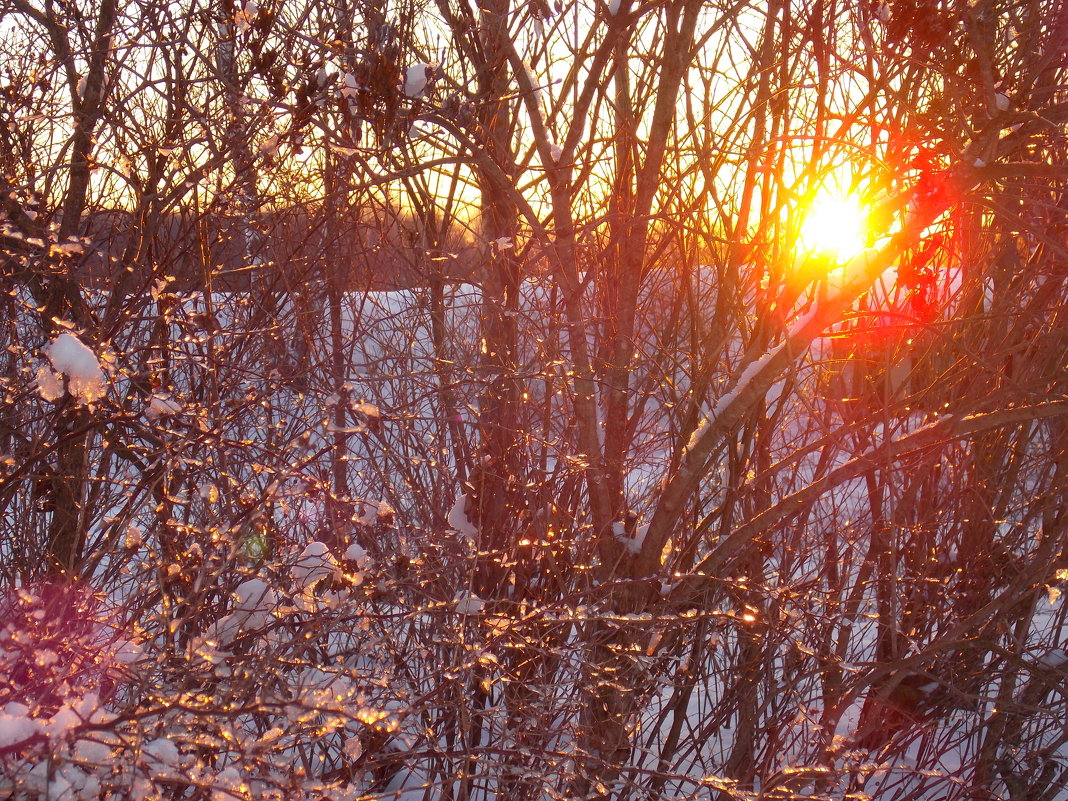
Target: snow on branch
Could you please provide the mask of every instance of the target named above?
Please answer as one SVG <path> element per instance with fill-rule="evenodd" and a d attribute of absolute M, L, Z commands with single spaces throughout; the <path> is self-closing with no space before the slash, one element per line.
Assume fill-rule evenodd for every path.
<path fill-rule="evenodd" d="M 81 404 L 88 404 L 103 397 L 106 391 L 105 376 L 95 353 L 74 334 L 66 332 L 60 335 L 44 350 L 53 368 L 42 364 L 37 373 L 38 390 L 47 401 L 58 401 L 64 394 L 63 378 L 66 377 L 66 390 Z"/>
<path fill-rule="evenodd" d="M 1021 406 L 970 415 L 944 415 L 914 431 L 890 442 L 877 445 L 858 455 L 757 515 L 735 530 L 693 569 L 690 575 L 675 585 L 670 596 L 672 604 L 686 605 L 708 589 L 710 577 L 718 575 L 729 559 L 741 551 L 760 533 L 802 512 L 833 488 L 861 476 L 888 457 L 900 462 L 915 458 L 934 445 L 949 439 L 963 439 L 994 428 L 1034 420 L 1055 418 L 1068 415 L 1068 401 L 1054 401 L 1028 406 Z"/>

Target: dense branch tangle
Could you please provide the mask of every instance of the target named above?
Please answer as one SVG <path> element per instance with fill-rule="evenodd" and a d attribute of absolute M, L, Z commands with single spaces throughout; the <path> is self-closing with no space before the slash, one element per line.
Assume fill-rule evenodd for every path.
<path fill-rule="evenodd" d="M 203 747 L 232 716 L 262 735 L 283 730 L 303 760 L 269 744 L 231 758 L 276 787 L 310 780 L 364 794 L 425 786 L 426 798 L 846 796 L 890 798 L 1040 797 L 1061 779 L 1060 608 L 1050 601 L 1063 575 L 1065 436 L 1065 3 L 618 2 L 257 3 L 72 7 L 12 0 L 2 136 L 21 150 L 4 165 L 3 273 L 11 282 L 4 367 L 0 515 L 30 546 L 0 550 L 5 589 L 47 575 L 97 588 L 136 624 L 157 665 L 142 690 L 110 699 L 130 723 L 192 708 L 182 746 L 208 776 L 232 764 Z M 108 395 L 88 407 L 68 391 L 54 403 L 33 382 L 58 334 L 69 329 L 108 364 Z M 834 261 L 805 243 L 805 215 L 823 193 L 853 197 L 869 216 L 866 246 Z M 358 675 L 363 706 L 286 718 L 309 673 L 329 668 Z M 260 630 L 226 643 L 250 599 L 259 580 L 281 599 Z M 349 571 L 287 596 L 286 577 L 308 576 L 307 554 L 323 551 Z M 16 54 L 26 41 L 47 54 L 39 65 Z"/>

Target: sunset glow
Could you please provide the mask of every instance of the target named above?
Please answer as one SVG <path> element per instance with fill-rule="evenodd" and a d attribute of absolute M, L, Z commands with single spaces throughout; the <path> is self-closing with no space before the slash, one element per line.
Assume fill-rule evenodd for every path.
<path fill-rule="evenodd" d="M 799 243 L 803 251 L 817 258 L 825 259 L 840 265 L 865 248 L 867 221 L 865 212 L 854 197 L 820 194 L 813 199 L 801 223 L 799 234 Z"/>
<path fill-rule="evenodd" d="M 886 0 L 753 2 L 670 0 L 0 0 L 0 434 L 0 801 L 372 801 L 813 801 L 1068 801 L 1068 82 L 1068 0 Z"/>

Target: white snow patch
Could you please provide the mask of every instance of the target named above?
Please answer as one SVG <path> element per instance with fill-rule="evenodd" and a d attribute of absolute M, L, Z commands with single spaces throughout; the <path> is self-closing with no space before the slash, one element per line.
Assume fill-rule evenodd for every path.
<path fill-rule="evenodd" d="M 644 525 L 637 528 L 634 532 L 633 536 L 628 536 L 624 524 L 616 520 L 612 525 L 612 531 L 615 538 L 627 548 L 628 552 L 632 555 L 636 555 L 640 553 L 648 530 L 648 525 Z"/>
<path fill-rule="evenodd" d="M 683 450 L 682 455 L 684 460 L 690 452 L 697 444 L 709 426 L 708 419 L 702 419 L 691 435 L 686 445 Z"/>
<path fill-rule="evenodd" d="M 734 403 L 739 394 L 746 390 L 759 373 L 763 369 L 773 360 L 786 345 L 790 337 L 785 340 L 756 359 L 746 366 L 736 379 L 732 388 L 728 392 L 718 399 L 707 420 L 702 422 L 694 432 L 689 441 L 684 451 L 684 457 L 695 447 L 710 425 L 709 421 L 716 421 L 730 405 Z M 807 315 L 792 326 L 791 335 L 808 321 L 811 315 Z"/>
<path fill-rule="evenodd" d="M 347 98 L 354 98 L 358 95 L 359 84 L 356 77 L 349 73 L 345 73 L 343 77 L 343 82 L 340 91 L 341 96 Z"/>
<path fill-rule="evenodd" d="M 5 748 L 25 741 L 41 732 L 41 723 L 37 720 L 29 717 L 29 710 L 26 706 L 16 702 L 11 702 L 6 705 L 0 715 L 0 748 Z"/>
<path fill-rule="evenodd" d="M 343 748 L 344 753 L 352 760 L 356 760 L 362 755 L 363 751 L 362 743 L 358 735 L 354 735 L 347 738 L 344 743 Z"/>
<path fill-rule="evenodd" d="M 245 798 L 245 793 L 241 791 L 243 784 L 241 776 L 237 769 L 230 766 L 219 773 L 213 782 L 212 801 L 232 801 L 236 798 Z"/>
<path fill-rule="evenodd" d="M 365 567 L 369 559 L 367 551 L 359 544 L 354 542 L 348 546 L 344 556 L 345 560 L 355 562 L 361 569 Z"/>
<path fill-rule="evenodd" d="M 381 500 L 376 504 L 370 501 L 363 501 L 364 510 L 358 519 L 359 523 L 365 526 L 373 526 L 378 520 L 389 521 L 397 514 L 390 504 L 384 500 Z"/>
<path fill-rule="evenodd" d="M 273 605 L 276 599 L 274 592 L 264 580 L 257 578 L 252 578 L 243 582 L 234 590 L 233 595 L 237 603 L 235 609 L 243 611 L 254 611 L 259 609 L 266 603 Z"/>
<path fill-rule="evenodd" d="M 144 415 L 148 420 L 153 421 L 167 416 L 171 416 L 179 414 L 181 410 L 181 406 L 173 397 L 166 393 L 154 393 L 144 411 Z"/>
<path fill-rule="evenodd" d="M 75 758 L 83 762 L 99 766 L 108 766 L 114 756 L 114 751 L 111 744 L 100 741 L 103 736 L 100 732 L 92 732 L 91 736 L 98 739 L 79 738 L 75 745 L 74 754 Z"/>
<path fill-rule="evenodd" d="M 432 65 L 425 63 L 419 63 L 409 67 L 407 71 L 404 86 L 404 91 L 407 96 L 411 98 L 420 98 L 425 95 L 430 76 L 432 69 Z"/>
<path fill-rule="evenodd" d="M 53 401 L 62 396 L 61 376 L 66 376 L 68 392 L 80 403 L 90 403 L 104 396 L 106 389 L 105 375 L 94 352 L 72 333 L 66 332 L 61 334 L 46 347 L 45 351 L 55 372 L 49 376 L 46 368 L 42 367 L 37 373 L 38 389 L 46 400 Z"/>
<path fill-rule="evenodd" d="M 221 643 L 228 643 L 243 630 L 247 631 L 261 628 L 267 624 L 273 611 L 278 605 L 277 594 L 263 579 L 253 578 L 240 583 L 232 594 L 236 602 L 234 611 L 219 620 L 213 627 L 213 637 Z"/>
<path fill-rule="evenodd" d="M 457 613 L 461 615 L 476 615 L 481 611 L 484 605 L 484 601 L 475 594 L 461 591 L 457 595 L 455 599 L 456 604 L 455 608 Z"/>
<path fill-rule="evenodd" d="M 306 546 L 290 569 L 290 575 L 294 582 L 295 588 L 301 591 L 306 590 L 319 581 L 325 579 L 332 578 L 338 574 L 339 567 L 326 545 L 319 541 L 312 541 Z"/>
<path fill-rule="evenodd" d="M 151 741 L 145 745 L 143 749 L 144 753 L 158 762 L 170 766 L 177 766 L 180 760 L 180 753 L 178 747 L 171 740 L 164 738 L 160 738 Z"/>
<path fill-rule="evenodd" d="M 84 100 L 87 87 L 87 76 L 84 75 L 79 77 L 76 87 L 76 92 L 79 99 Z M 100 89 L 100 96 L 103 97 L 106 93 L 110 83 L 108 75 L 103 74 Z"/>
<path fill-rule="evenodd" d="M 634 555 L 638 555 L 641 551 L 650 525 L 646 524 L 636 528 L 633 537 L 626 540 L 626 545 L 630 554 Z"/>
<path fill-rule="evenodd" d="M 82 242 L 75 240 L 68 241 L 51 245 L 50 251 L 53 256 L 64 257 L 70 257 L 84 254 L 86 250 L 86 246 Z"/>
<path fill-rule="evenodd" d="M 144 654 L 143 648 L 139 645 L 131 641 L 122 641 L 117 646 L 113 659 L 120 664 L 131 664 L 136 662 L 143 658 Z"/>
<path fill-rule="evenodd" d="M 467 499 L 464 493 L 460 492 L 457 496 L 456 500 L 448 516 L 448 524 L 450 528 L 475 543 L 478 538 L 478 529 L 469 519 L 465 511 L 465 507 Z"/>
<path fill-rule="evenodd" d="M 37 370 L 36 378 L 38 391 L 45 400 L 50 402 L 54 402 L 60 399 L 64 393 L 64 388 L 60 376 L 57 376 L 47 365 L 43 365 Z"/>

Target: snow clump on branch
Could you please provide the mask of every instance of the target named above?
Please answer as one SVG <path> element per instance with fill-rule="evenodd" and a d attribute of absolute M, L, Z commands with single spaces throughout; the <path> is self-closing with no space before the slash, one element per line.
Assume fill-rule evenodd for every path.
<path fill-rule="evenodd" d="M 72 333 L 66 332 L 57 337 L 44 351 L 52 365 L 51 371 L 46 365 L 42 365 L 37 372 L 37 382 L 39 391 L 46 400 L 55 402 L 64 395 L 63 376 L 67 379 L 66 388 L 79 404 L 88 404 L 103 397 L 107 391 L 104 373 L 94 352 Z"/>
<path fill-rule="evenodd" d="M 407 97 L 415 99 L 425 97 L 428 85 L 433 76 L 434 67 L 430 64 L 424 63 L 419 63 L 411 66 L 407 69 L 404 85 L 404 92 Z"/>

